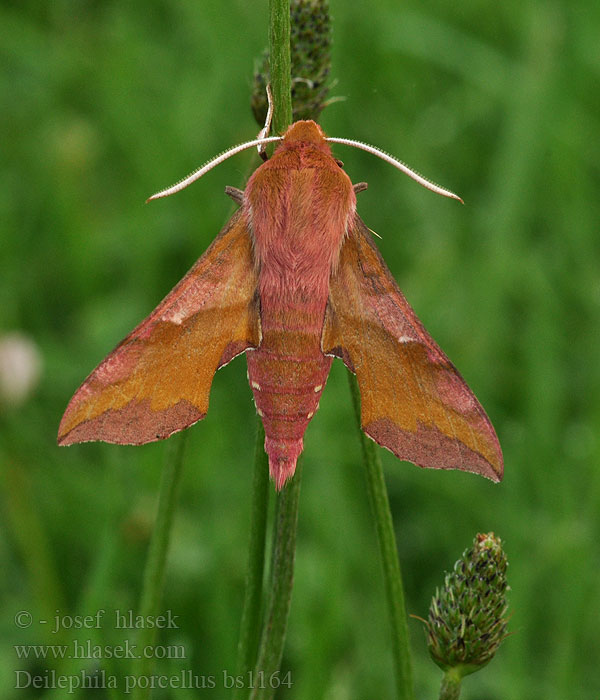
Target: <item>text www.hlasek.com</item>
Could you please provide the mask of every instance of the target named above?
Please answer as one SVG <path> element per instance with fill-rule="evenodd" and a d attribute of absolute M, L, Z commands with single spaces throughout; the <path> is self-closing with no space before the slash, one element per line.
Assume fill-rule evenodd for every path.
<path fill-rule="evenodd" d="M 135 644 L 130 644 L 128 639 L 118 645 L 105 645 L 93 644 L 90 639 L 83 641 L 73 640 L 73 644 L 61 645 L 14 645 L 17 659 L 104 659 L 109 658 L 124 659 L 148 658 L 157 659 L 186 659 L 185 647 L 181 645 L 150 645 L 140 648 Z"/>

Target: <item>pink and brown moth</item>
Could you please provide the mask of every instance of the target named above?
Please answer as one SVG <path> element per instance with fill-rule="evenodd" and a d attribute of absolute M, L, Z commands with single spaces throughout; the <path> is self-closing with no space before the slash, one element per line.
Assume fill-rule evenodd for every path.
<path fill-rule="evenodd" d="M 334 356 L 340 359 L 357 377 L 361 395 L 361 425 L 367 435 L 400 458 L 424 467 L 469 470 L 499 482 L 503 472 L 502 453 L 494 430 L 485 412 L 461 376 L 421 324 L 392 277 L 356 209 L 356 193 L 367 186 L 353 183 L 331 152 L 329 142 L 353 145 L 381 156 L 434 192 L 459 199 L 456 195 L 421 178 L 397 160 L 372 147 L 344 139 L 327 138 L 315 121 L 298 121 L 281 137 L 262 137 L 227 151 L 176 185 L 150 198 L 164 197 L 185 187 L 227 157 L 246 148 L 281 141 L 271 158 L 257 168 L 243 192 L 228 187 L 228 194 L 241 206 L 200 259 L 155 310 L 130 333 L 86 379 L 70 401 L 61 422 L 57 441 L 62 445 L 97 440 L 120 444 L 141 444 L 166 438 L 202 419 L 207 414 L 210 389 L 215 371 L 245 351 L 249 381 L 265 431 L 270 474 L 279 490 L 294 473 L 308 423 L 316 413 Z"/>

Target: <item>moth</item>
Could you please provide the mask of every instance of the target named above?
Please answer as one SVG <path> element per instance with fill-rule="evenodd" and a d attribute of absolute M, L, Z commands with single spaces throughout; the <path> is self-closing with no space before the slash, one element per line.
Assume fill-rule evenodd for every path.
<path fill-rule="evenodd" d="M 265 430 L 270 473 L 278 490 L 293 476 L 307 426 L 317 411 L 333 359 L 338 357 L 357 377 L 361 395 L 361 423 L 363 431 L 383 448 L 422 467 L 467 470 L 499 482 L 503 473 L 502 455 L 496 434 L 483 408 L 451 362 L 421 324 L 392 277 L 356 209 L 356 193 L 367 186 L 353 183 L 331 151 L 330 142 L 357 146 L 384 158 L 433 191 L 459 200 L 458 196 L 422 178 L 397 160 L 368 145 L 344 139 L 328 138 L 314 121 L 298 121 L 281 137 L 262 137 L 227 151 L 176 185 L 153 195 L 152 200 L 181 190 L 231 154 L 278 140 L 276 152 L 253 173 L 244 190 L 226 189 L 240 207 L 199 260 L 156 309 L 127 336 L 86 379 L 70 401 L 60 424 L 58 439 L 60 445 L 97 440 L 120 444 L 141 444 L 164 439 L 206 417 L 213 374 L 241 353 L 246 353 L 249 383 Z"/>

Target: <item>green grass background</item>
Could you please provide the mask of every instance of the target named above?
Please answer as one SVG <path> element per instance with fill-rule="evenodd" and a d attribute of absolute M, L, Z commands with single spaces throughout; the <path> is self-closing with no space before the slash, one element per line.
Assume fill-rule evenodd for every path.
<path fill-rule="evenodd" d="M 369 226 L 383 236 L 379 249 L 419 315 L 474 389 L 495 424 L 506 457 L 505 477 L 500 486 L 464 473 L 421 470 L 383 453 L 410 613 L 424 616 L 436 585 L 478 531 L 493 531 L 503 538 L 510 563 L 511 635 L 487 669 L 464 681 L 465 700 L 600 698 L 600 546 L 600 334 L 600 176 L 600 5 L 596 2 L 398 2 L 352 3 L 334 0 L 333 94 L 346 97 L 325 110 L 321 122 L 328 133 L 377 144 L 465 198 L 466 206 L 432 195 L 368 154 L 336 147 L 351 178 L 371 185 L 359 198 L 359 211 Z M 45 364 L 41 382 L 26 404 L 3 407 L 0 416 L 1 506 L 0 557 L 0 698 L 65 697 L 65 691 L 14 689 L 16 668 L 43 675 L 53 663 L 17 660 L 13 644 L 49 644 L 60 641 L 40 619 L 108 610 L 102 629 L 65 632 L 61 640 L 115 645 L 134 635 L 114 627 L 113 610 L 136 608 L 166 444 L 134 448 L 92 444 L 59 449 L 55 442 L 57 425 L 71 393 L 100 360 L 173 286 L 214 238 L 232 210 L 224 185 L 241 186 L 256 162 L 250 152 L 231 160 L 177 197 L 144 206 L 144 199 L 230 145 L 253 138 L 258 129 L 248 109 L 253 62 L 267 42 L 267 2 L 182 0 L 9 2 L 0 3 L 0 332 L 20 330 L 37 342 Z M 344 367 L 335 363 L 319 412 L 307 431 L 294 594 L 283 670 L 292 672 L 293 688 L 280 697 L 329 700 L 392 698 L 393 679 L 383 587 Z M 216 676 L 216 690 L 156 692 L 155 698 L 228 697 L 221 684 L 223 669 L 233 672 L 245 570 L 255 417 L 242 357 L 215 376 L 208 417 L 189 431 L 185 471 L 169 560 L 163 609 L 178 615 L 179 628 L 161 635 L 160 644 L 184 644 L 187 659 L 157 661 L 156 673 Z M 418 698 L 435 698 L 441 674 L 428 658 L 420 622 L 410 620 Z M 53 666 L 68 675 L 89 667 L 79 659 Z M 16 628 L 14 615 L 29 610 L 35 622 L 27 629 Z M 128 673 L 123 661 L 106 661 L 107 673 Z M 72 697 L 108 698 L 103 691 L 86 691 Z"/>

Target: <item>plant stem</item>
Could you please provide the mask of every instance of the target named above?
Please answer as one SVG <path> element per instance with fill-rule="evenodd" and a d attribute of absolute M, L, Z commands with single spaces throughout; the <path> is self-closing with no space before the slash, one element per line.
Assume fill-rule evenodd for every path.
<path fill-rule="evenodd" d="M 271 590 L 267 614 L 264 622 L 263 633 L 250 697 L 254 700 L 267 700 L 273 697 L 276 689 L 272 680 L 279 671 L 284 645 L 292 593 L 298 510 L 302 466 L 299 462 L 294 476 L 277 496 L 274 530 L 274 546 L 272 556 L 272 568 L 270 580 Z"/>
<path fill-rule="evenodd" d="M 402 579 L 391 512 L 380 457 L 375 443 L 362 432 L 361 427 L 360 393 L 356 377 L 349 372 L 349 382 L 363 453 L 370 504 L 375 524 L 380 552 L 392 635 L 392 649 L 395 667 L 397 695 L 399 700 L 414 700 L 411 658 Z"/>
<path fill-rule="evenodd" d="M 248 672 L 255 668 L 260 637 L 260 621 L 263 587 L 266 531 L 269 494 L 269 479 L 268 460 L 264 448 L 264 430 L 261 419 L 257 415 L 257 433 L 255 451 L 251 513 L 248 565 L 246 577 L 244 605 L 240 627 L 240 635 L 238 647 L 237 676 L 248 677 Z M 238 699 L 247 696 L 247 688 L 235 688 L 233 698 Z"/>
<path fill-rule="evenodd" d="M 166 567 L 166 562 L 175 507 L 180 483 L 187 432 L 183 432 L 170 440 L 168 448 L 165 466 L 162 473 L 156 519 L 150 543 L 145 567 L 139 612 L 144 618 L 158 615 L 163 592 Z M 138 678 L 151 676 L 153 667 L 153 658 L 138 658 L 132 664 L 133 675 Z M 138 650 L 153 645 L 156 635 L 156 628 L 148 627 L 140 630 L 137 640 Z M 136 685 L 132 694 L 132 700 L 143 700 L 150 696 L 150 687 L 141 688 Z"/>
<path fill-rule="evenodd" d="M 270 18 L 269 46 L 270 64 L 270 77 L 274 106 L 273 121 L 272 125 L 274 134 L 283 134 L 292 121 L 291 82 L 290 31 L 290 0 L 269 0 Z"/>
<path fill-rule="evenodd" d="M 445 672 L 443 677 L 439 696 L 439 700 L 458 700 L 461 692 L 461 676 L 452 668 Z"/>
<path fill-rule="evenodd" d="M 277 496 L 274 527 L 274 541 L 272 554 L 270 580 L 270 593 L 254 675 L 252 679 L 251 698 L 257 700 L 265 700 L 273 696 L 275 688 L 271 681 L 278 672 L 283 652 L 292 592 L 299 497 L 301 478 L 301 467 L 299 463 L 294 476 Z M 290 38 L 290 0 L 270 0 L 270 29 L 269 34 L 270 78 L 274 107 L 272 126 L 275 134 L 281 134 L 286 130 L 292 120 Z"/>

